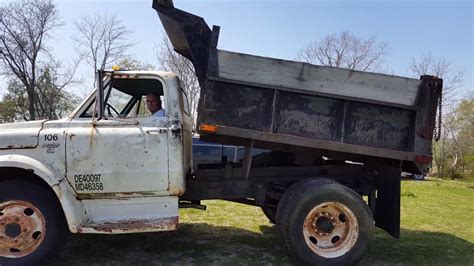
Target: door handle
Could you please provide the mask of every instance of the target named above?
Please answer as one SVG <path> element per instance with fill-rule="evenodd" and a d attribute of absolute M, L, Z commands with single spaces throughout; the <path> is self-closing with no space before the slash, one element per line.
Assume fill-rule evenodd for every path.
<path fill-rule="evenodd" d="M 176 132 L 176 131 L 180 131 L 180 129 L 181 129 L 179 125 L 175 124 L 172 124 L 169 129 L 171 129 L 171 131 Z"/>
<path fill-rule="evenodd" d="M 147 130 L 146 133 L 151 134 L 155 134 L 166 133 L 168 130 L 168 128 L 164 127 L 160 128 L 150 130 Z"/>
<path fill-rule="evenodd" d="M 181 129 L 179 125 L 175 124 L 174 124 L 169 127 L 170 128 L 166 127 L 159 127 L 155 129 L 147 130 L 146 133 L 151 134 L 156 134 L 165 133 L 169 131 L 170 129 L 173 133 L 178 132 L 180 132 Z"/>

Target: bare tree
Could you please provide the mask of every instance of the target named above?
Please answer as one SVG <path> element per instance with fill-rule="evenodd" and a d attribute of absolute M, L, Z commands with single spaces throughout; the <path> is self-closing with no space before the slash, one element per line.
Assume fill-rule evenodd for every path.
<path fill-rule="evenodd" d="M 339 34 L 330 34 L 319 40 L 311 42 L 299 51 L 297 58 L 298 60 L 314 64 L 344 68 L 363 71 L 379 71 L 389 50 L 387 43 L 377 41 L 376 37 L 371 37 L 366 39 L 360 38 L 349 32 L 346 31 Z"/>
<path fill-rule="evenodd" d="M 193 120 L 193 125 L 194 125 L 197 112 L 197 108 L 200 92 L 200 88 L 196 73 L 194 68 L 192 64 L 189 60 L 175 52 L 172 47 L 173 47 L 167 37 L 163 37 L 162 43 L 157 49 L 157 53 L 158 61 L 164 70 L 174 72 L 179 76 L 181 83 L 182 88 L 184 89 L 188 97 L 189 103 L 191 110 L 191 116 Z"/>
<path fill-rule="evenodd" d="M 462 174 L 464 177 L 474 177 L 474 94 L 471 94 L 462 100 L 456 109 L 457 139 L 458 142 L 461 149 L 462 160 L 461 164 Z"/>
<path fill-rule="evenodd" d="M 10 79 L 8 83 L 7 93 L 3 97 L 0 103 L 0 113 L 4 122 L 9 123 L 22 120 L 28 120 L 28 101 L 26 93 L 22 84 L 16 79 Z"/>
<path fill-rule="evenodd" d="M 38 103 L 37 115 L 39 119 L 57 119 L 63 117 L 73 110 L 79 99 L 77 96 L 64 90 L 63 83 L 58 83 L 59 76 L 53 67 L 44 68 L 40 73 L 36 83 L 37 89 L 36 99 Z M 3 99 L 0 103 L 0 109 L 4 122 L 14 122 L 24 120 L 28 120 L 28 107 L 29 101 L 23 85 L 16 79 L 11 79 L 8 84 L 8 93 L 4 95 Z"/>
<path fill-rule="evenodd" d="M 39 73 L 44 66 L 44 62 L 40 59 L 46 59 L 50 56 L 45 45 L 45 39 L 49 38 L 49 33 L 54 29 L 60 26 L 58 14 L 55 5 L 49 0 L 21 0 L 8 3 L 0 7 L 0 60 L 5 74 L 16 77 L 21 83 L 26 91 L 28 102 L 28 116 L 24 118 L 34 120 L 38 118 L 37 113 L 41 108 L 38 95 L 39 91 L 37 85 Z"/>
<path fill-rule="evenodd" d="M 463 72 L 454 70 L 450 62 L 449 62 L 444 58 L 436 58 L 431 55 L 432 54 L 422 55 L 419 59 L 412 58 L 412 60 L 409 69 L 414 75 L 415 77 L 419 77 L 422 75 L 431 75 L 439 77 L 443 79 L 443 92 L 442 101 L 445 108 L 448 112 L 453 110 L 455 104 L 459 99 L 455 96 L 459 94 L 458 89 L 462 86 L 463 82 Z"/>
<path fill-rule="evenodd" d="M 95 74 L 97 69 L 103 69 L 107 67 L 112 63 L 124 58 L 127 50 L 133 45 L 129 39 L 132 33 L 132 32 L 122 25 L 120 20 L 114 15 L 110 16 L 106 14 L 104 15 L 97 14 L 93 15 L 83 15 L 80 20 L 75 23 L 78 34 L 73 38 L 82 54 L 86 59 L 90 66 L 93 67 Z M 94 80 L 94 86 L 96 81 Z"/>
<path fill-rule="evenodd" d="M 454 118 L 452 114 L 444 115 L 443 125 L 439 141 L 433 144 L 433 155 L 434 163 L 436 166 L 436 173 L 437 177 L 442 178 L 449 173 L 453 173 L 453 170 L 456 166 L 458 160 L 453 160 L 450 165 L 451 158 L 457 158 L 456 151 L 456 141 L 452 138 L 457 136 L 454 133 Z"/>
<path fill-rule="evenodd" d="M 442 136 L 439 142 L 434 145 L 434 158 L 437 170 L 437 177 L 446 177 L 448 176 L 453 179 L 471 175 L 474 171 L 474 98 L 468 96 L 468 97 L 462 99 L 458 105 L 454 108 L 453 112 L 451 112 L 444 117 Z"/>

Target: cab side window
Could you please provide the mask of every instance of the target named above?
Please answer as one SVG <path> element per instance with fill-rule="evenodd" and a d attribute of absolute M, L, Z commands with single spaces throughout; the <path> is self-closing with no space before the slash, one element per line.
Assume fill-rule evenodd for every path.
<path fill-rule="evenodd" d="M 148 110 L 146 104 L 146 96 L 140 96 L 136 103 L 135 103 L 130 111 L 129 115 L 126 117 L 135 118 L 146 117 L 151 116 L 151 114 Z"/>
<path fill-rule="evenodd" d="M 94 112 L 95 105 L 96 106 L 95 102 L 97 101 L 93 100 L 89 105 L 85 111 L 80 115 L 81 118 L 85 118 L 92 117 L 94 114 L 95 113 L 95 117 L 98 117 L 97 113 L 98 112 Z"/>
<path fill-rule="evenodd" d="M 133 96 L 129 94 L 127 94 L 114 88 L 112 88 L 108 96 L 105 106 L 105 115 L 108 117 L 119 117 L 123 116 L 127 114 L 130 108 L 128 105 L 133 103 L 132 102 Z"/>
<path fill-rule="evenodd" d="M 142 79 L 117 78 L 110 80 L 105 79 L 102 95 L 104 99 L 103 110 L 102 109 L 104 118 L 117 118 L 121 119 L 132 118 L 149 117 L 153 115 L 148 108 L 153 111 L 158 108 L 161 114 L 166 112 L 166 103 L 164 100 L 164 90 L 160 81 L 155 79 Z M 88 105 L 79 117 L 86 118 L 98 117 L 99 112 L 96 97 L 91 99 Z M 154 95 L 155 99 L 147 105 L 147 95 Z M 186 111 L 190 110 L 187 106 Z"/>
<path fill-rule="evenodd" d="M 105 105 L 105 116 L 108 117 L 129 118 L 133 118 L 148 117 L 152 115 L 148 109 L 146 105 L 146 95 L 141 95 L 135 96 L 127 94 L 118 90 L 113 89 L 111 92 Z M 80 117 L 92 117 L 94 110 L 96 106 L 94 100 L 87 109 Z M 160 99 L 162 103 L 162 106 L 164 106 L 164 97 L 160 95 Z M 97 111 L 96 116 L 97 118 Z"/>
<path fill-rule="evenodd" d="M 138 117 L 136 118 L 143 117 L 147 117 L 152 116 L 152 114 L 148 109 L 146 105 L 146 95 L 141 95 L 143 96 L 139 96 L 139 98 L 131 110 L 129 115 L 126 117 Z M 163 109 L 165 108 L 164 101 L 164 97 L 162 94 L 160 97 L 161 105 Z"/>

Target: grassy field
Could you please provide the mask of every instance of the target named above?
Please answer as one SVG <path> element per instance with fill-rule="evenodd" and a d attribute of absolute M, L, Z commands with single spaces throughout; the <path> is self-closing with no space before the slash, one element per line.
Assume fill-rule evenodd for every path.
<path fill-rule="evenodd" d="M 207 201 L 208 211 L 202 211 L 189 209 L 181 210 L 180 230 L 173 232 L 127 235 L 72 235 L 62 250 L 60 262 L 63 265 L 133 265 L 232 264 L 273 264 L 282 265 L 299 264 L 296 260 L 289 256 L 275 227 L 269 223 L 258 208 L 222 201 Z M 401 238 L 397 241 L 381 230 L 377 230 L 376 236 L 361 265 L 421 264 L 426 265 L 474 265 L 474 179 L 466 181 L 444 181 L 438 180 L 416 181 L 402 181 L 402 225 Z"/>

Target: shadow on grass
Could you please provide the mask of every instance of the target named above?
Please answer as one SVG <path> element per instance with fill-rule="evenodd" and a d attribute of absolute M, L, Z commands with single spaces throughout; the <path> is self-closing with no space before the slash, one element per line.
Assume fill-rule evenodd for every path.
<path fill-rule="evenodd" d="M 381 230 L 377 229 L 376 236 L 369 249 L 365 254 L 364 259 L 361 263 L 362 265 L 383 264 L 412 264 L 435 265 L 447 265 L 449 264 L 474 265 L 474 244 L 451 234 L 436 232 L 431 232 L 403 229 L 401 231 L 401 236 L 398 240 L 391 237 L 386 233 Z"/>
<path fill-rule="evenodd" d="M 418 179 L 416 179 L 404 177 L 401 177 L 401 180 L 405 182 L 415 182 L 413 183 L 420 182 L 439 182 L 439 180 L 427 178 L 421 179 L 416 180 Z"/>
<path fill-rule="evenodd" d="M 188 264 L 251 264 L 284 264 L 288 265 L 297 264 L 296 260 L 289 255 L 274 226 L 260 226 L 262 234 L 239 228 L 209 225 L 202 223 L 196 224 L 180 224 L 179 231 L 171 232 L 115 235 L 70 235 L 60 255 L 60 265 L 164 265 L 175 264 L 179 265 Z"/>
<path fill-rule="evenodd" d="M 60 260 L 60 265 L 162 265 L 175 264 L 179 265 L 188 264 L 264 264 L 293 265 L 298 264 L 296 260 L 290 256 L 283 243 L 275 226 L 260 226 L 261 234 L 235 227 L 217 226 L 200 223 L 198 224 L 181 224 L 179 231 L 171 232 L 119 235 L 71 235 L 61 253 Z M 381 230 L 377 230 L 376 237 L 361 264 L 365 265 L 382 264 L 446 264 L 450 263 L 461 264 L 474 264 L 474 244 L 449 234 L 407 230 L 403 229 L 400 240 L 393 239 Z"/>

